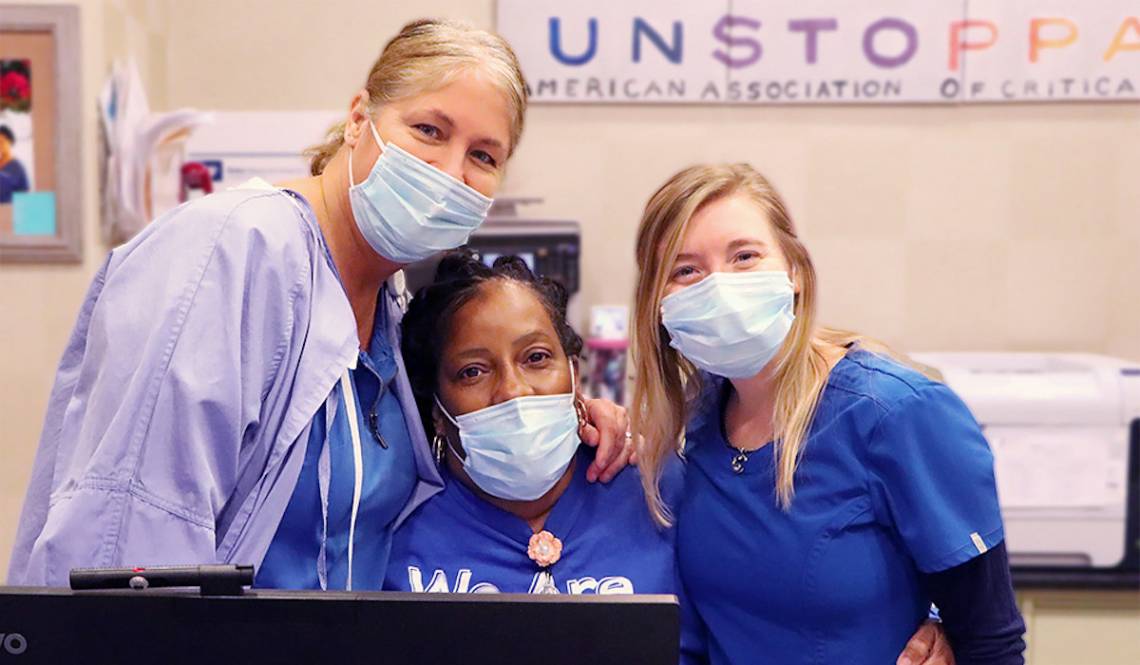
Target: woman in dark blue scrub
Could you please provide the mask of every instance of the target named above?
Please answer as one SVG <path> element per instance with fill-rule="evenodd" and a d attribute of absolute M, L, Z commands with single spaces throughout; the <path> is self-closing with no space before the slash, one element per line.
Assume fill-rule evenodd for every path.
<path fill-rule="evenodd" d="M 678 563 L 683 581 L 706 631 L 711 663 L 739 663 L 880 665 L 895 661 L 911 633 L 926 619 L 932 601 L 938 607 L 958 664 L 1023 664 L 1023 624 L 1012 592 L 990 451 L 977 423 L 950 389 L 891 358 L 885 348 L 855 334 L 819 327 L 815 321 L 816 275 L 779 194 L 749 165 L 696 166 L 676 174 L 651 198 L 640 226 L 637 253 L 640 275 L 636 291 L 634 432 L 645 440 L 640 466 L 652 512 L 664 523 L 676 516 Z M 680 447 L 688 463 L 683 497 L 672 507 L 663 502 L 656 483 L 665 462 Z"/>

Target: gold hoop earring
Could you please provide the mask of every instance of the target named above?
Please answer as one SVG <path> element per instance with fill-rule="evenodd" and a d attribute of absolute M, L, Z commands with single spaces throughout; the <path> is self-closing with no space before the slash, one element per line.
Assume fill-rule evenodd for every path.
<path fill-rule="evenodd" d="M 444 446 L 447 440 L 438 432 L 434 434 L 431 445 L 432 449 L 437 465 L 442 464 L 444 453 Z"/>
<path fill-rule="evenodd" d="M 584 400 L 580 395 L 575 400 L 574 405 L 580 428 L 586 425 L 591 424 L 586 406 Z"/>

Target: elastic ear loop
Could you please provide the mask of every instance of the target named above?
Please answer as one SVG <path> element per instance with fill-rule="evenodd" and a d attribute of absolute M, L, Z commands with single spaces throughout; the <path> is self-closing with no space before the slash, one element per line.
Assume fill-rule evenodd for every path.
<path fill-rule="evenodd" d="M 591 423 L 589 419 L 588 411 L 586 407 L 584 399 L 576 390 L 575 371 L 572 357 L 570 360 L 571 386 L 571 393 L 575 395 L 574 404 L 575 411 L 579 422 L 579 429 Z"/>
<path fill-rule="evenodd" d="M 379 135 L 374 123 L 370 117 L 369 122 L 369 127 L 379 150 L 382 155 L 385 151 L 384 144 Z M 348 175 L 350 184 L 350 188 L 355 187 L 355 184 L 353 174 L 353 150 L 352 146 L 349 146 L 348 161 Z"/>

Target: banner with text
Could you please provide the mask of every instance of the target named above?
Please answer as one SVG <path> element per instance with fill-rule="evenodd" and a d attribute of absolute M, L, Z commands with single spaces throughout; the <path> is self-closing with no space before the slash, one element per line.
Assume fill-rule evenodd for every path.
<path fill-rule="evenodd" d="M 573 103 L 709 103 L 750 104 L 1022 102 L 1139 100 L 1140 96 L 1140 0 L 497 0 L 497 29 L 518 52 L 534 101 Z"/>

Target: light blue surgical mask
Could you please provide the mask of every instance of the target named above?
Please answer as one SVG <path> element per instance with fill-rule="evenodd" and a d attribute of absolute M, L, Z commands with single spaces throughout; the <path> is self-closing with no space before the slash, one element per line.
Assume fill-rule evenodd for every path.
<path fill-rule="evenodd" d="M 436 396 L 436 404 L 441 411 L 458 429 L 465 457 L 451 448 L 456 457 L 463 459 L 463 468 L 474 483 L 488 494 L 507 500 L 530 501 L 542 497 L 558 482 L 570 464 L 580 443 L 578 418 L 574 405 L 574 392 L 561 394 L 519 397 L 452 418 Z M 572 386 L 574 368 L 571 362 Z"/>
<path fill-rule="evenodd" d="M 493 201 L 462 182 L 391 143 L 385 144 L 370 120 L 369 125 L 377 145 L 382 151 L 366 180 L 358 184 L 353 182 L 351 147 L 349 153 L 350 202 L 356 223 L 365 239 L 377 254 L 397 263 L 405 264 L 419 261 L 442 251 L 459 247 L 466 243 L 471 233 L 485 221 Z"/>
<path fill-rule="evenodd" d="M 670 345 L 702 371 L 728 378 L 743 378 L 757 375 L 778 353 L 794 321 L 794 288 L 786 273 L 782 271 L 753 271 L 734 273 L 713 273 L 699 282 L 667 296 L 661 302 L 662 323 L 670 334 Z"/>

